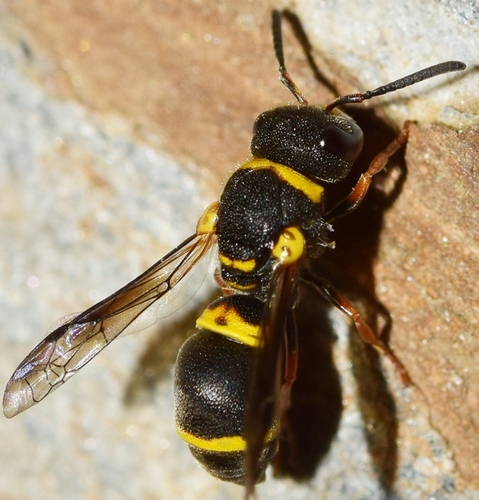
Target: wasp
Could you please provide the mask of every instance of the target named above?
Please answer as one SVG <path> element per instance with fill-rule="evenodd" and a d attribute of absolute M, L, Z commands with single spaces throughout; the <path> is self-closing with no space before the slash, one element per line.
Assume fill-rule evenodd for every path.
<path fill-rule="evenodd" d="M 386 149 L 377 155 L 346 197 L 334 206 L 328 206 L 327 197 L 330 186 L 347 178 L 363 146 L 363 132 L 353 119 L 339 109 L 343 105 L 362 102 L 442 74 L 465 69 L 465 64 L 458 61 L 443 62 L 369 91 L 339 97 L 325 107 L 310 105 L 290 76 L 285 66 L 281 28 L 281 12 L 274 10 L 272 14 L 273 43 L 281 81 L 297 100 L 297 104 L 283 105 L 260 114 L 254 123 L 250 158 L 231 175 L 218 201 L 210 205 L 199 218 L 195 233 L 134 280 L 110 296 L 76 316 L 64 318 L 24 359 L 8 382 L 3 399 L 4 415 L 12 417 L 39 402 L 64 383 L 121 334 L 141 329 L 146 316 L 161 317 L 171 313 L 170 300 L 176 293 L 183 293 L 190 272 L 214 250 L 218 258 L 217 280 L 222 295 L 206 308 L 196 322 L 197 332 L 186 341 L 179 352 L 175 372 L 175 401 L 177 430 L 196 458 L 211 474 L 221 479 L 244 485 L 246 498 L 253 495 L 255 484 L 264 479 L 265 470 L 278 452 L 280 430 L 284 422 L 298 363 L 298 335 L 295 318 L 298 285 L 303 281 L 352 319 L 361 337 L 393 362 L 405 384 L 411 382 L 406 368 L 394 353 L 368 326 L 352 303 L 325 280 L 311 271 L 309 262 L 335 247 L 332 233 L 334 220 L 355 210 L 367 194 L 373 177 L 385 167 L 389 158 L 408 141 L 408 121 Z"/>

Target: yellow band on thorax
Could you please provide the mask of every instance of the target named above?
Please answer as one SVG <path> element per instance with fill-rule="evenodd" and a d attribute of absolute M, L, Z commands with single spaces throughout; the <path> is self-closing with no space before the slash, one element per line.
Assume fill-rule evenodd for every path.
<path fill-rule="evenodd" d="M 324 188 L 313 181 L 289 167 L 281 164 L 276 163 L 266 159 L 254 159 L 247 162 L 240 167 L 242 169 L 267 169 L 271 170 L 282 180 L 286 182 L 296 189 L 302 192 L 314 203 L 319 203 L 323 197 Z"/>

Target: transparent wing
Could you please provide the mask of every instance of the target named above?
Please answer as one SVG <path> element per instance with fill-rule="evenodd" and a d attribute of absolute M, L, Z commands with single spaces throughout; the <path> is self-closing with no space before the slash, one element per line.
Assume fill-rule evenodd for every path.
<path fill-rule="evenodd" d="M 191 297 L 191 290 L 187 290 L 185 276 L 199 263 L 212 247 L 215 240 L 212 234 L 194 234 L 138 277 L 115 293 L 80 314 L 67 317 L 55 325 L 53 331 L 26 357 L 13 374 L 6 387 L 3 400 L 3 410 L 6 417 L 10 418 L 39 402 L 64 383 L 110 343 L 121 334 L 137 331 L 178 309 L 183 304 L 175 301 L 175 294 L 170 291 L 180 289 Z"/>

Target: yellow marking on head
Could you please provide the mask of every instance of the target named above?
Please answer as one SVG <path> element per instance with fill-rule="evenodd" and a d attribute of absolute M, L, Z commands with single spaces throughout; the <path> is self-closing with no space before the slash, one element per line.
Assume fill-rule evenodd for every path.
<path fill-rule="evenodd" d="M 259 325 L 254 325 L 247 322 L 239 315 L 237 310 L 232 306 L 224 303 L 220 303 L 215 308 L 208 307 L 197 320 L 196 324 L 197 328 L 203 329 L 221 334 L 236 341 L 253 347 L 257 347 L 259 343 Z"/>
<path fill-rule="evenodd" d="M 208 206 L 199 219 L 197 223 L 196 230 L 196 234 L 207 234 L 214 233 L 216 228 L 217 217 L 217 213 L 219 202 L 217 201 Z"/>
<path fill-rule="evenodd" d="M 239 168 L 246 169 L 270 169 L 282 180 L 286 182 L 296 189 L 302 192 L 314 203 L 319 203 L 323 197 L 324 188 L 288 166 L 276 163 L 266 159 L 253 159 L 244 164 Z"/>
<path fill-rule="evenodd" d="M 272 250 L 272 255 L 283 264 L 288 265 L 295 263 L 301 259 L 305 252 L 305 244 L 306 244 L 304 236 L 301 230 L 295 226 L 291 226 L 283 229 L 279 237 Z"/>
<path fill-rule="evenodd" d="M 232 259 L 222 254 L 219 254 L 219 258 L 220 262 L 224 265 L 243 272 L 251 272 L 255 270 L 256 264 L 256 259 L 252 259 L 244 261 L 240 260 Z"/>

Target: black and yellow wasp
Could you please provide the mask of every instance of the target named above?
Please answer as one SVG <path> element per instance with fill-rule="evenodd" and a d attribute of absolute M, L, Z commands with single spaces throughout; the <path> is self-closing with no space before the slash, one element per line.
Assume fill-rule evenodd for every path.
<path fill-rule="evenodd" d="M 262 113 L 255 121 L 251 146 L 251 158 L 233 173 L 218 201 L 209 206 L 200 218 L 195 233 L 132 282 L 79 315 L 65 319 L 24 359 L 8 382 L 3 401 L 4 415 L 12 417 L 37 403 L 65 382 L 122 333 L 140 329 L 145 315 L 161 316 L 175 291 L 182 290 L 190 271 L 216 247 L 220 264 L 216 277 L 223 295 L 208 306 L 197 321 L 198 331 L 186 341 L 179 353 L 175 375 L 176 419 L 179 434 L 188 444 L 193 454 L 211 474 L 221 479 L 246 485 L 246 497 L 253 493 L 255 484 L 263 479 L 265 469 L 277 453 L 279 431 L 284 419 L 297 369 L 297 332 L 295 318 L 297 287 L 300 280 L 307 282 L 332 304 L 352 318 L 362 338 L 391 359 L 406 384 L 409 380 L 406 369 L 395 355 L 370 329 L 352 304 L 308 268 L 309 258 L 321 256 L 326 249 L 334 247 L 331 222 L 354 210 L 364 198 L 374 175 L 383 169 L 389 159 L 408 139 L 408 123 L 392 143 L 375 158 L 347 197 L 331 208 L 327 204 L 327 187 L 346 178 L 363 147 L 363 132 L 353 120 L 337 108 L 342 105 L 361 102 L 447 72 L 464 70 L 465 64 L 453 61 L 438 64 L 371 91 L 339 97 L 326 107 L 310 106 L 287 72 L 283 55 L 280 12 L 273 11 L 273 40 L 281 81 L 297 99 L 298 104 L 286 105 Z"/>

